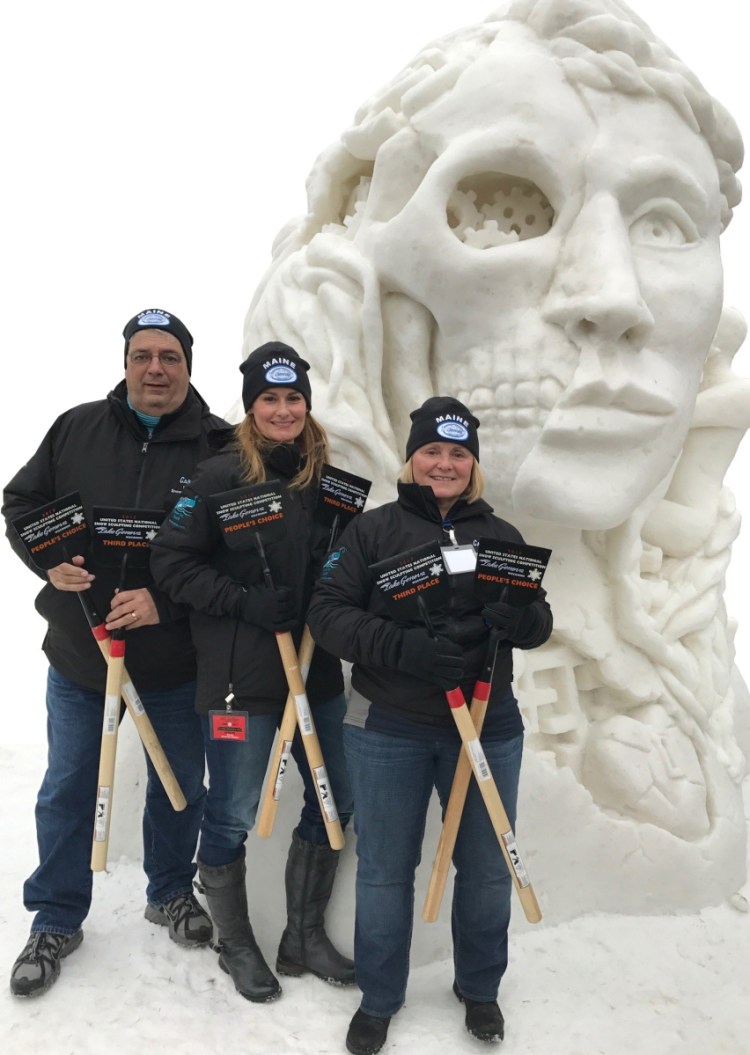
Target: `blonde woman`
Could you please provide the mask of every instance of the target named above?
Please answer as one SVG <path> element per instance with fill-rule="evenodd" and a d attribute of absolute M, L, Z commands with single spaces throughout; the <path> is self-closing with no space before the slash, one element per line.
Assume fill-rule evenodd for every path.
<path fill-rule="evenodd" d="M 464 404 L 451 397 L 432 397 L 413 411 L 397 500 L 363 514 L 348 526 L 326 564 L 307 617 L 316 641 L 353 664 L 352 683 L 344 729 L 344 742 L 356 803 L 357 857 L 355 952 L 356 979 L 363 999 L 349 1026 L 345 1044 L 352 1055 L 374 1055 L 385 1045 L 390 1020 L 405 1003 L 413 920 L 415 870 L 419 863 L 428 807 L 434 788 L 444 809 L 462 745 L 445 698 L 445 691 L 460 684 L 468 698 L 483 665 L 491 626 L 500 638 L 482 740 L 486 757 L 513 826 L 523 743 L 523 724 L 512 686 L 512 648 L 530 649 L 542 644 L 552 632 L 552 615 L 543 589 L 529 606 L 519 609 L 501 601 L 486 604 L 474 593 L 472 574 L 451 573 L 449 595 L 432 613 L 435 637 L 421 623 L 404 626 L 392 620 L 383 595 L 374 587 L 371 565 L 427 543 L 470 548 L 481 536 L 516 544 L 524 541 L 514 526 L 495 516 L 482 495 L 484 481 L 479 465 L 478 420 Z M 478 788 L 471 784 L 452 860 L 456 869 L 452 914 L 454 957 L 453 991 L 464 1006 L 466 1029 L 479 1040 L 492 1043 L 503 1038 L 504 1020 L 496 999 L 507 965 L 511 880 Z"/>
<path fill-rule="evenodd" d="M 244 419 L 236 428 L 235 442 L 223 453 L 205 462 L 160 533 L 152 548 L 152 573 L 173 601 L 189 606 L 198 667 L 197 708 L 202 717 L 210 783 L 199 846 L 199 875 L 220 940 L 220 966 L 230 974 L 241 996 L 258 1003 L 274 999 L 282 992 L 255 941 L 249 919 L 245 881 L 245 841 L 255 819 L 269 754 L 288 691 L 274 633 L 290 630 L 299 643 L 315 571 L 325 557 L 326 531 L 314 518 L 321 469 L 328 456 L 326 433 L 312 416 L 308 364 L 288 345 L 272 342 L 255 350 L 242 364 Z M 301 745 L 295 741 L 292 751 L 304 782 L 304 806 L 293 836 L 286 871 L 288 921 L 277 956 L 277 972 L 296 976 L 308 971 L 337 985 L 354 982 L 352 961 L 338 953 L 325 934 L 323 919 L 338 863 L 338 853 L 330 848 L 314 785 Z M 269 479 L 279 480 L 285 489 L 285 537 L 266 543 L 266 553 L 274 574 L 274 588 L 266 586 L 257 549 L 228 550 L 207 500 L 208 496 Z M 342 721 L 345 709 L 340 661 L 317 648 L 306 685 L 342 826 L 352 813 L 351 793 L 342 749 Z M 227 695 L 234 694 L 233 708 L 248 713 L 246 740 L 212 739 L 209 711 L 224 708 Z"/>

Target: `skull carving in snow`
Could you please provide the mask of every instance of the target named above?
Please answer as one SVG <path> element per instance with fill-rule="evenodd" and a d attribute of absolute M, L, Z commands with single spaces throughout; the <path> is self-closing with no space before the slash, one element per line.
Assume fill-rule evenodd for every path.
<path fill-rule="evenodd" d="M 337 462 L 373 480 L 374 501 L 392 498 L 412 409 L 433 394 L 457 396 L 477 414 L 489 500 L 531 540 L 554 549 L 546 584 L 555 615 L 555 632 L 546 647 L 516 656 L 517 686 L 527 729 L 526 811 L 542 825 L 549 794 L 568 788 L 557 800 L 562 821 L 589 834 L 575 845 L 550 837 L 538 858 L 554 872 L 565 858 L 601 867 L 604 841 L 613 878 L 599 908 L 705 904 L 737 888 L 744 874 L 744 822 L 739 785 L 744 769 L 733 716 L 747 694 L 733 671 L 732 640 L 722 602 L 723 577 L 738 518 L 722 479 L 749 422 L 748 383 L 731 373 L 731 361 L 745 334 L 741 318 L 724 306 L 719 238 L 738 200 L 742 143 L 733 120 L 643 22 L 619 0 L 515 0 L 482 23 L 436 41 L 358 111 L 353 127 L 318 159 L 308 182 L 310 213 L 282 230 L 246 321 L 245 351 L 271 338 L 289 342 L 311 362 L 317 415 L 328 429 Z M 674 850 L 667 867 L 659 863 L 664 841 Z M 681 887 L 674 887 L 674 861 L 680 861 Z"/>
<path fill-rule="evenodd" d="M 657 97 L 635 98 L 567 82 L 564 71 L 526 26 L 511 24 L 449 91 L 380 150 L 353 244 L 375 266 L 381 285 L 425 307 L 434 320 L 433 340 L 409 369 L 436 392 L 457 394 L 482 421 L 483 461 L 502 469 L 493 476 L 493 498 L 519 514 L 590 529 L 616 527 L 644 500 L 672 467 L 686 436 L 706 355 L 723 307 L 720 256 L 721 205 L 716 165 L 707 141 L 688 127 L 669 102 Z M 406 168 L 417 186 L 403 186 Z"/>

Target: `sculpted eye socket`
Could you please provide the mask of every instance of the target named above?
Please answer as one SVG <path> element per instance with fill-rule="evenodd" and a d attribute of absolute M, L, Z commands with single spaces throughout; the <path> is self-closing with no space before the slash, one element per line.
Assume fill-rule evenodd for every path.
<path fill-rule="evenodd" d="M 699 235 L 696 226 L 684 210 L 674 202 L 662 202 L 649 205 L 632 221 L 629 231 L 631 244 L 655 248 L 671 248 L 683 246 L 698 241 Z"/>
<path fill-rule="evenodd" d="M 459 240 L 472 248 L 485 249 L 543 236 L 551 229 L 555 217 L 551 204 L 540 188 L 533 182 L 520 177 L 499 172 L 485 172 L 464 178 L 455 187 L 449 199 L 446 210 L 447 222 Z"/>

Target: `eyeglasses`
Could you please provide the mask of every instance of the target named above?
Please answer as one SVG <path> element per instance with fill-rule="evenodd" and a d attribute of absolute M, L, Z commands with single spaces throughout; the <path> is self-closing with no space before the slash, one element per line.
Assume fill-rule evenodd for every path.
<path fill-rule="evenodd" d="M 185 361 L 180 353 L 166 351 L 168 352 L 160 352 L 153 355 L 146 352 L 142 352 L 128 353 L 129 361 L 136 366 L 142 366 L 149 365 L 154 358 L 158 359 L 160 364 L 165 367 L 176 367 L 180 365 Z"/>

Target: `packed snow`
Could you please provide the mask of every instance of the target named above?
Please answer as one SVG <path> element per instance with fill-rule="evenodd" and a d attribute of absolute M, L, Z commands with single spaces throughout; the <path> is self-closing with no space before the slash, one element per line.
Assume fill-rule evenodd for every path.
<path fill-rule="evenodd" d="M 748 886 L 729 902 L 694 914 L 645 916 L 591 914 L 555 926 L 527 924 L 515 899 L 509 965 L 499 1001 L 506 1019 L 505 1055 L 746 1055 L 750 1048 L 750 915 L 747 911 Z M 210 949 L 184 950 L 169 940 L 166 931 L 143 920 L 145 878 L 133 851 L 111 857 L 107 872 L 95 875 L 95 896 L 82 947 L 62 963 L 61 978 L 45 996 L 23 1000 L 11 996 L 7 986 L 1 998 L 0 1047 L 6 1055 L 102 1055 L 150 1055 L 167 1050 L 173 1055 L 201 1055 L 224 1050 L 263 1055 L 326 1055 L 343 1052 L 347 1025 L 358 1004 L 358 989 L 332 987 L 310 976 L 299 979 L 282 978 L 283 995 L 277 1002 L 255 1006 L 240 997 Z M 446 904 L 438 924 L 423 924 L 419 912 L 433 854 L 428 846 L 419 872 L 414 945 L 422 951 L 412 967 L 406 1005 L 392 1021 L 384 1055 L 430 1055 L 445 1050 L 468 1055 L 489 1049 L 465 1033 L 462 1009 L 451 993 L 452 974 Z M 6 850 L 0 862 L 1 962 L 8 973 L 27 936 L 29 921 L 21 902 L 21 882 L 36 864 L 32 807 L 43 766 L 43 750 L 37 745 L 0 749 L 4 791 L 0 838 Z M 282 868 L 278 861 L 294 822 L 288 809 L 268 843 L 251 834 L 248 843 L 249 901 L 258 941 L 272 963 L 283 926 Z M 328 925 L 341 950 L 352 953 L 352 918 L 341 897 L 354 881 L 354 841 L 349 838 Z M 135 813 L 114 815 L 113 826 L 135 840 Z M 555 889 L 538 890 L 542 905 L 554 903 Z M 745 781 L 746 809 L 750 816 L 750 782 Z M 298 800 L 293 782 L 283 793 Z"/>
<path fill-rule="evenodd" d="M 335 139 L 363 99 L 429 39 L 489 14 L 493 0 L 408 5 L 384 0 L 372 11 L 363 3 L 248 5 L 183 3 L 177 6 L 134 0 L 121 12 L 84 0 L 71 4 L 16 5 L 5 14 L 0 79 L 8 100 L 5 140 L 16 147 L 6 171 L 4 247 L 9 264 L 3 278 L 7 367 L 0 460 L 2 484 L 16 471 L 58 412 L 80 401 L 99 398 L 118 380 L 122 364 L 119 329 L 129 316 L 153 300 L 176 310 L 196 335 L 196 385 L 219 412 L 237 397 L 242 321 L 280 221 L 304 207 L 304 180 L 316 152 Z M 143 772 L 132 733 L 123 726 L 109 871 L 95 876 L 95 896 L 82 947 L 63 963 L 60 981 L 40 999 L 13 999 L 6 982 L 26 938 L 31 918 L 22 905 L 22 882 L 36 864 L 33 808 L 44 765 L 42 621 L 32 613 L 36 582 L 5 546 L 2 556 L 5 661 L 0 667 L 4 722 L 0 738 L 0 972 L 6 972 L 0 999 L 0 1050 L 6 1055 L 205 1055 L 218 1051 L 256 1055 L 320 1055 L 343 1052 L 347 1025 L 358 1004 L 358 990 L 331 987 L 311 977 L 283 980 L 283 998 L 265 1006 L 242 1000 L 210 949 L 183 950 L 143 919 L 145 882 L 137 848 Z M 602 880 L 591 867 L 581 878 L 581 915 L 562 923 L 530 926 L 514 900 L 509 968 L 499 998 L 506 1020 L 505 1055 L 747 1055 L 750 1050 L 750 884 L 725 903 L 693 913 L 644 916 L 586 913 L 586 893 Z M 446 905 L 437 924 L 423 924 L 419 913 L 435 846 L 426 844 L 418 878 L 414 952 L 406 1006 L 392 1022 L 384 1055 L 492 1051 L 465 1034 L 462 1009 L 451 993 L 450 933 Z M 717 0 L 708 16 L 668 0 L 632 0 L 636 9 L 744 124 L 746 46 L 732 0 Z M 266 842 L 249 835 L 249 899 L 258 941 L 272 964 L 283 925 L 283 861 L 299 795 L 292 778 L 274 837 Z M 737 661 L 749 680 L 750 612 L 745 618 L 747 528 L 735 547 L 727 588 L 727 609 L 740 620 Z M 348 838 L 328 926 L 341 950 L 351 953 L 355 839 Z M 744 204 L 723 239 L 728 302 L 744 307 L 748 204 Z M 747 468 L 738 457 L 729 478 L 747 517 Z M 554 882 L 536 890 L 548 918 L 554 917 Z M 367 48 L 356 43 L 355 25 L 367 25 Z M 749 374 L 746 349 L 734 366 Z M 745 781 L 745 810 L 750 817 L 750 781 Z M 140 53 L 144 40 L 150 49 L 148 66 Z M 149 148 L 148 166 L 134 163 Z"/>

